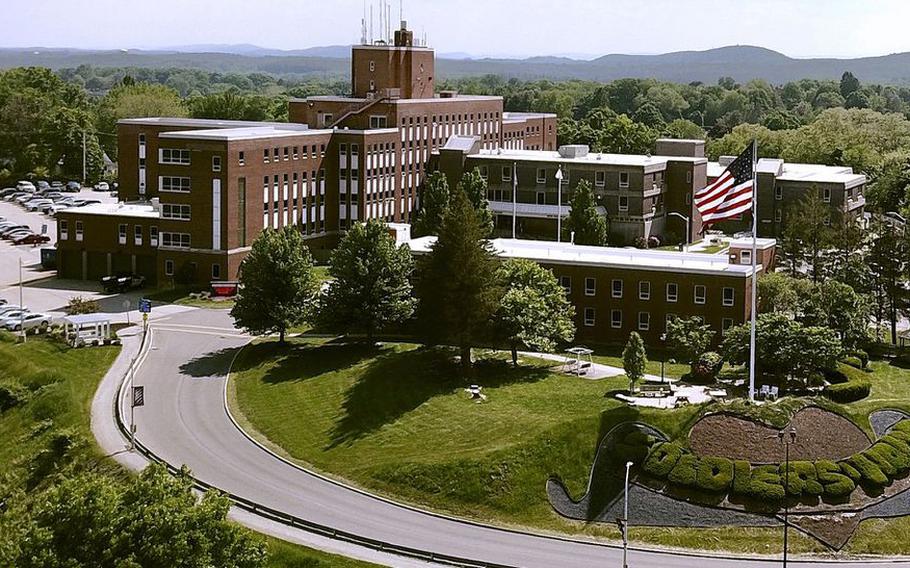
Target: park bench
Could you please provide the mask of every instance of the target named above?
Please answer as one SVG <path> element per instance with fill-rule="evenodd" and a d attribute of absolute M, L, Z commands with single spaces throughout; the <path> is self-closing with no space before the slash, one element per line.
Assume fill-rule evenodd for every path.
<path fill-rule="evenodd" d="M 644 384 L 639 387 L 638 392 L 640 396 L 648 398 L 655 397 L 663 397 L 668 396 L 672 393 L 671 384 Z"/>

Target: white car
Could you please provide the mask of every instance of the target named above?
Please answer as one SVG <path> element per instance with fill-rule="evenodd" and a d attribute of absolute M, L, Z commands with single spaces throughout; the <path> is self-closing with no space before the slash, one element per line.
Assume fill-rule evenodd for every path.
<path fill-rule="evenodd" d="M 27 181 L 19 181 L 17 184 L 17 190 L 22 191 L 26 191 L 34 193 L 36 189 L 35 185 L 31 182 Z"/>
<path fill-rule="evenodd" d="M 15 310 L 8 312 L 2 316 L 0 316 L 0 327 L 9 329 L 8 324 L 18 325 L 20 320 L 28 316 L 31 312 L 27 309 L 21 309 L 19 310 Z"/>
<path fill-rule="evenodd" d="M 0 317 L 4 316 L 8 313 L 14 311 L 21 311 L 22 309 L 20 306 L 16 305 L 7 304 L 0 307 Z"/>
<path fill-rule="evenodd" d="M 3 324 L 6 329 L 13 331 L 29 330 L 38 329 L 45 330 L 50 326 L 52 318 L 49 315 L 40 313 L 27 313 L 20 318 L 16 318 Z"/>
<path fill-rule="evenodd" d="M 49 199 L 35 199 L 27 202 L 25 206 L 28 211 L 38 211 L 42 209 L 46 206 L 53 204 L 53 201 Z"/>
<path fill-rule="evenodd" d="M 101 191 L 105 192 L 110 191 L 110 187 L 108 183 L 103 181 L 102 182 L 98 182 L 94 187 L 95 192 L 96 191 Z"/>
<path fill-rule="evenodd" d="M 70 206 L 63 204 L 57 203 L 52 204 L 42 208 L 43 212 L 51 216 L 55 215 L 58 212 L 70 208 Z"/>

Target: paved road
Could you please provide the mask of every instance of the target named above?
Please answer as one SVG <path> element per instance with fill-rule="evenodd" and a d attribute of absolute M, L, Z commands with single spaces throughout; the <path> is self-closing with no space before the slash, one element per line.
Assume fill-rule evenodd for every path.
<path fill-rule="evenodd" d="M 199 310 L 170 316 L 154 325 L 150 350 L 135 378 L 135 384 L 146 386 L 146 406 L 136 410 L 138 437 L 151 450 L 174 466 L 188 465 L 198 479 L 255 502 L 318 523 L 371 538 L 420 549 L 483 561 L 530 568 L 620 566 L 621 553 L 618 549 L 593 543 L 517 533 L 443 518 L 403 507 L 341 486 L 284 463 L 247 439 L 231 422 L 223 404 L 226 371 L 238 349 L 250 339 L 235 331 L 226 312 Z M 752 559 L 725 559 L 633 550 L 630 554 L 630 565 L 637 568 L 668 568 L 697 566 L 701 568 L 752 568 L 778 566 L 780 561 Z M 841 566 L 869 567 L 910 566 L 910 561 L 900 562 L 844 562 Z M 793 562 L 793 566 L 818 564 Z"/>

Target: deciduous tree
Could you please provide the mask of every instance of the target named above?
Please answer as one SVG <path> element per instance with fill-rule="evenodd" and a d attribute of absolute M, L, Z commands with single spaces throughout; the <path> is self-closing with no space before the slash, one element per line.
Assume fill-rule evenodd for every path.
<path fill-rule="evenodd" d="M 436 171 L 427 176 L 420 198 L 420 207 L 412 229 L 413 235 L 417 237 L 437 234 L 442 224 L 443 217 L 448 209 L 451 199 L 451 195 L 446 177 L 443 173 Z"/>
<path fill-rule="evenodd" d="M 600 214 L 597 210 L 593 188 L 587 180 L 582 179 L 578 183 L 573 194 L 570 211 L 566 224 L 567 229 L 574 233 L 574 243 L 581 245 L 605 246 L 607 241 L 607 226 L 605 216 Z"/>

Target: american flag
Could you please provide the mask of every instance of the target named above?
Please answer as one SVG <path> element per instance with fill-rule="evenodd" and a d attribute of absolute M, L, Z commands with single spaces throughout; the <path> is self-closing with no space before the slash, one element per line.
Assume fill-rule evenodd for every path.
<path fill-rule="evenodd" d="M 755 144 L 750 144 L 742 154 L 734 160 L 714 182 L 703 189 L 695 193 L 695 204 L 702 217 L 703 224 L 706 228 L 717 222 L 737 216 L 751 209 L 753 200 L 754 154 Z"/>

